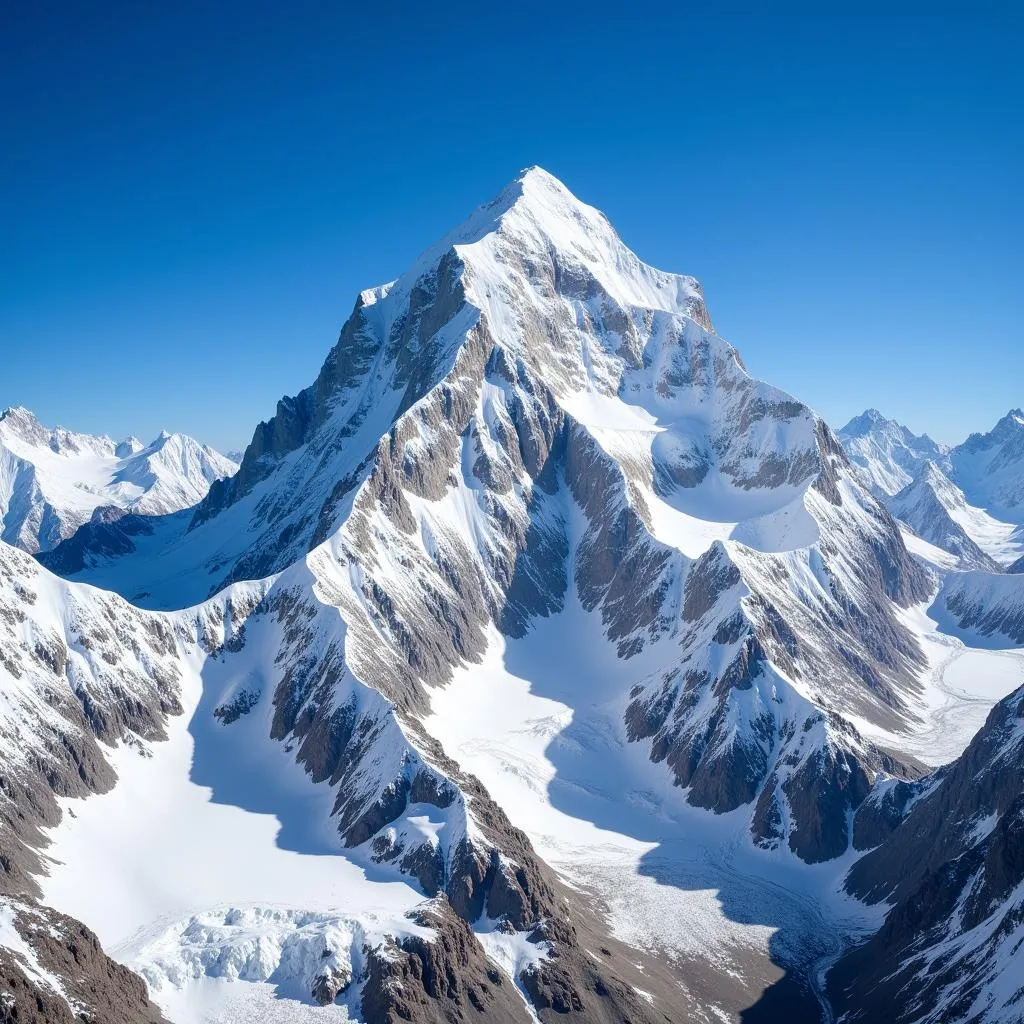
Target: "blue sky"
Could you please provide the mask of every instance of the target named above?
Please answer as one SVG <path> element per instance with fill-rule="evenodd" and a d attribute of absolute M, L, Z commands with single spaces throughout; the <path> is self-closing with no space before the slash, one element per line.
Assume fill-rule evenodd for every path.
<path fill-rule="evenodd" d="M 4 240 L 0 250 L 0 405 L 27 404 L 46 422 L 119 436 L 182 429 L 223 448 L 243 446 L 280 397 L 311 383 L 360 289 L 396 277 L 417 254 L 528 165 L 539 163 L 604 212 L 643 259 L 702 279 L 717 330 L 736 344 L 753 372 L 793 392 L 837 424 L 871 405 L 943 440 L 956 441 L 1024 402 L 1024 204 L 1023 21 L 1011 5 L 856 5 L 856 16 L 782 4 L 546 5 L 399 5 L 387 11 L 339 3 L 77 3 L 15 0 L 0 13 L 0 52 L 6 88 L 0 91 L 0 187 Z"/>

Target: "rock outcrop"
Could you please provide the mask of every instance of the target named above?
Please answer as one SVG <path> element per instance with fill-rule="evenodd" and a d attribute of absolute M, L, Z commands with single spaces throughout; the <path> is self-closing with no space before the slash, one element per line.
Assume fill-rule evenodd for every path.
<path fill-rule="evenodd" d="M 0 1023 L 15 1024 L 166 1024 L 165 1019 L 148 997 L 144 981 L 128 969 L 105 955 L 95 935 L 79 922 L 30 900 L 0 899 Z"/>
<path fill-rule="evenodd" d="M 853 1024 L 884 1019 L 895 1024 L 933 1024 L 952 1022 L 1006 1022 L 1019 1020 L 1024 1012 L 1024 995 L 1019 968 L 1024 940 L 1024 689 L 1019 689 L 994 707 L 985 725 L 958 761 L 937 773 L 902 807 L 900 819 L 881 843 L 853 866 L 845 883 L 850 892 L 874 904 L 884 900 L 892 904 L 881 928 L 871 939 L 842 958 L 829 974 L 829 993 L 840 1018 Z"/>

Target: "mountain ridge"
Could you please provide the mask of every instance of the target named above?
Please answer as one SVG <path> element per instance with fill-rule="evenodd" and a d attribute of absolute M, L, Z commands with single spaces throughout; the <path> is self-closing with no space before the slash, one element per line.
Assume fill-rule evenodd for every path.
<path fill-rule="evenodd" d="M 176 645 L 187 645 L 179 697 L 189 719 L 186 735 L 172 707 L 144 740 L 161 766 L 194 742 L 189 783 L 211 786 L 211 804 L 269 813 L 241 782 L 273 757 L 277 772 L 296 770 L 304 802 L 315 794 L 319 856 L 341 857 L 368 873 L 352 907 L 385 879 L 415 900 L 382 922 L 248 906 L 209 909 L 177 921 L 132 960 L 154 986 L 171 986 L 181 970 L 192 980 L 239 946 L 239 923 L 296 955 L 265 968 L 243 960 L 262 982 L 279 967 L 307 998 L 338 1000 L 372 1019 L 714 1020 L 742 1009 L 742 997 L 721 985 L 697 996 L 648 948 L 622 947 L 610 926 L 538 850 L 547 838 L 513 808 L 506 809 L 477 774 L 472 752 L 443 736 L 434 719 L 455 679 L 482 672 L 504 642 L 555 665 L 561 711 L 523 726 L 550 739 L 545 762 L 601 759 L 610 777 L 599 784 L 556 773 L 544 785 L 553 794 L 585 789 L 585 801 L 651 807 L 650 821 L 686 814 L 728 824 L 754 870 L 825 879 L 844 870 L 899 814 L 880 813 L 879 793 L 917 793 L 934 783 L 898 738 L 921 725 L 927 659 L 912 614 L 932 598 L 938 580 L 910 555 L 897 522 L 868 490 L 832 430 L 804 404 L 745 371 L 736 349 L 715 333 L 699 283 L 643 265 L 602 215 L 538 168 L 528 171 L 427 251 L 404 276 L 361 294 L 315 381 L 256 429 L 237 474 L 173 516 L 100 515 L 40 561 L 72 577 L 58 583 L 47 570 L 17 555 L 18 573 L 103 600 L 134 621 L 162 623 Z M 592 679 L 572 667 L 598 656 L 608 676 L 598 697 Z M 33 629 L 11 613 L 15 642 L 31 658 Z M 293 822 L 281 804 L 276 843 L 289 847 Z M 649 779 L 651 792 L 622 789 L 624 779 Z M 531 762 L 499 762 L 532 779 Z M 181 945 L 201 935 L 203 955 Z"/>
<path fill-rule="evenodd" d="M 33 554 L 58 546 L 100 510 L 116 509 L 142 515 L 167 513 L 189 507 L 201 499 L 212 481 L 235 472 L 235 463 L 189 437 L 164 431 L 147 446 L 132 436 L 117 443 L 108 437 L 77 433 L 61 427 L 45 428 L 27 408 L 15 407 L 0 413 L 0 517 L 3 539 Z"/>

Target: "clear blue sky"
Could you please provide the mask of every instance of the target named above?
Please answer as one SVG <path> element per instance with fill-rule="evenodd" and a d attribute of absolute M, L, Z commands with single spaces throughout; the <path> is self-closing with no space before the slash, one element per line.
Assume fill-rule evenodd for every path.
<path fill-rule="evenodd" d="M 0 14 L 0 213 L 0 405 L 27 404 L 46 422 L 116 435 L 181 429 L 224 448 L 244 445 L 281 396 L 311 382 L 360 289 L 395 277 L 424 248 L 527 166 L 538 162 L 607 213 L 627 242 L 649 263 L 701 277 L 718 330 L 737 345 L 752 371 L 790 390 L 837 424 L 870 405 L 951 442 L 1024 402 L 1024 67 L 1024 18 L 1010 4 L 846 6 L 858 14 L 814 13 L 816 5 L 709 3 L 574 5 L 401 4 L 180 2 L 10 0 Z"/>

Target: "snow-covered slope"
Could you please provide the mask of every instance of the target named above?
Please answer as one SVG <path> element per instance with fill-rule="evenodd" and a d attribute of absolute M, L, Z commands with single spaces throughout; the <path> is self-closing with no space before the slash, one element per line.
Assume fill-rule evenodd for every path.
<path fill-rule="evenodd" d="M 319 543 L 315 575 L 331 574 L 330 592 L 347 630 L 345 667 L 412 717 L 427 707 L 426 690 L 483 653 L 488 625 L 515 637 L 577 595 L 587 611 L 597 611 L 618 658 L 636 665 L 628 728 L 699 805 L 720 812 L 746 805 L 759 843 L 787 845 L 809 860 L 833 857 L 847 848 L 848 818 L 878 769 L 912 771 L 858 736 L 844 711 L 891 728 L 906 722 L 922 654 L 893 609 L 925 598 L 930 583 L 907 552 L 894 522 L 861 485 L 829 428 L 794 398 L 749 377 L 732 345 L 715 336 L 696 280 L 651 269 L 626 248 L 601 213 L 579 202 L 555 179 L 535 168 L 423 255 L 396 283 L 363 293 L 317 381 L 258 428 L 237 476 L 215 486 L 193 515 L 166 518 L 114 559 L 86 553 L 84 577 L 164 608 L 201 599 L 227 582 L 277 572 Z M 661 662 L 638 657 L 657 646 Z"/>
<path fill-rule="evenodd" d="M 1024 687 L 999 702 L 960 760 L 918 785 L 893 794 L 903 817 L 889 837 L 854 866 L 847 881 L 848 889 L 873 903 L 886 900 L 892 905 L 881 929 L 865 944 L 844 957 L 830 975 L 829 990 L 840 1020 L 854 1024 L 885 1020 L 897 1024 L 1015 1024 L 1024 1018 L 1024 989 L 1021 984 L 1024 961 Z"/>
<path fill-rule="evenodd" d="M 1024 574 L 1017 572 L 996 574 L 976 570 L 975 572 L 955 573 L 946 578 L 935 605 L 944 616 L 947 628 L 950 632 L 964 636 L 972 642 L 981 646 L 998 647 L 1024 644 Z"/>
<path fill-rule="evenodd" d="M 915 435 L 899 423 L 885 417 L 875 409 L 870 409 L 851 420 L 838 431 L 838 436 L 852 462 L 860 469 L 875 495 L 881 498 L 895 495 L 916 479 L 927 461 L 941 461 L 948 450 L 946 446 L 936 443 L 927 435 Z"/>
<path fill-rule="evenodd" d="M 1007 413 L 990 432 L 972 434 L 966 441 L 952 449 L 948 455 L 951 477 L 965 493 L 971 502 L 1004 520 L 1019 525 L 1024 523 L 1024 412 L 1015 408 Z"/>
<path fill-rule="evenodd" d="M 111 507 L 144 515 L 164 514 L 194 505 L 204 497 L 212 482 L 235 473 L 237 465 L 210 448 L 184 435 L 163 433 L 148 446 L 131 437 L 117 444 L 109 438 L 75 433 L 61 428 L 45 429 L 28 410 L 13 407 L 0 414 L 0 520 L 3 540 L 31 553 L 48 550 L 70 536 L 100 508 Z"/>
<path fill-rule="evenodd" d="M 913 529 L 920 538 L 955 556 L 961 568 L 998 571 L 999 565 L 973 538 L 977 536 L 990 543 L 999 535 L 1002 525 L 981 510 L 968 505 L 964 494 L 942 471 L 935 463 L 928 461 L 915 480 L 886 502 L 889 512 Z"/>

